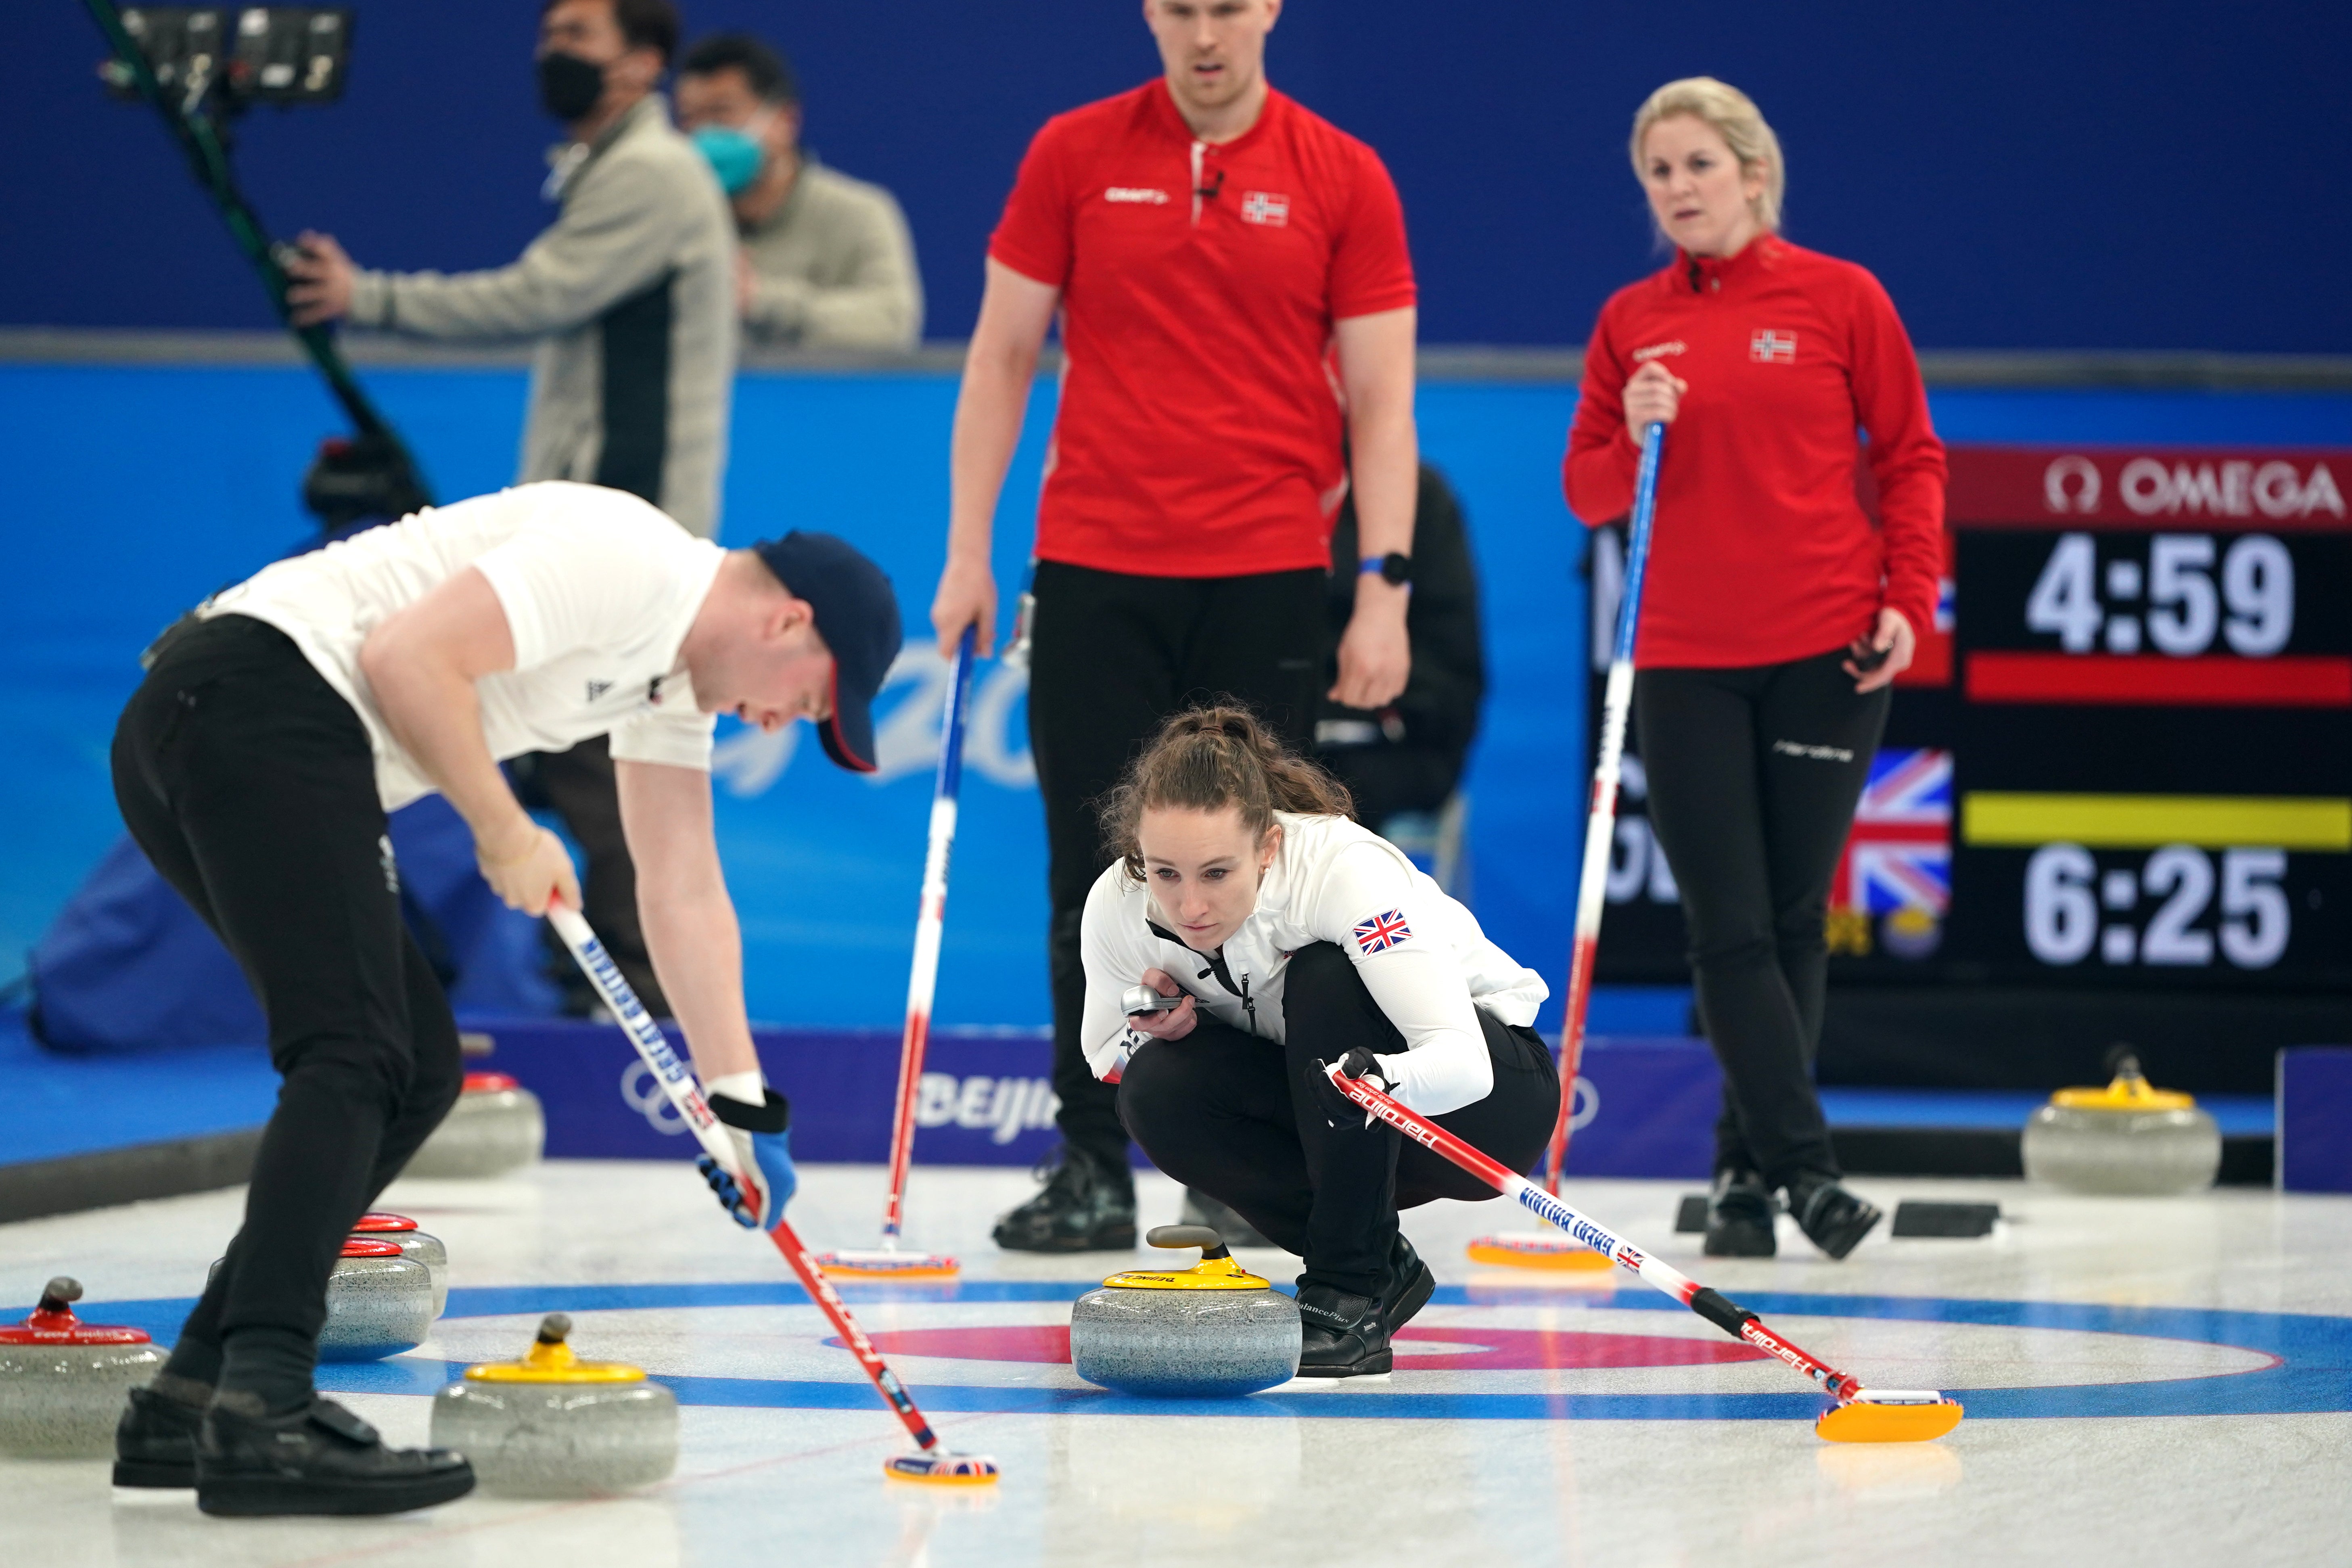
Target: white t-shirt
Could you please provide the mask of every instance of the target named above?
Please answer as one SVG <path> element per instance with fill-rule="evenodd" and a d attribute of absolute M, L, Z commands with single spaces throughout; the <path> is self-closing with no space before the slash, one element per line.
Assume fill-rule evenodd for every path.
<path fill-rule="evenodd" d="M 374 750 L 379 797 L 390 811 L 436 788 L 394 738 L 359 668 L 360 649 L 373 626 L 470 565 L 482 573 L 502 605 L 515 647 L 516 667 L 476 681 L 485 740 L 495 759 L 565 748 L 608 732 L 614 758 L 709 770 L 715 718 L 699 710 L 677 654 L 725 556 L 720 546 L 691 536 L 650 503 L 625 492 L 572 481 L 530 483 L 417 514 L 271 566 L 212 599 L 202 615 L 240 614 L 278 626 L 362 719 Z"/>
<path fill-rule="evenodd" d="M 1096 881 L 1086 906 L 1081 939 L 1087 986 L 1081 1038 L 1096 1077 L 1112 1078 L 1147 1037 L 1127 1027 L 1123 994 L 1153 967 L 1171 974 L 1203 1011 L 1235 1027 L 1276 1042 L 1285 1039 L 1284 978 L 1292 953 L 1317 942 L 1332 942 L 1349 956 L 1375 1002 L 1402 1035 L 1407 1049 L 1378 1058 L 1400 1100 L 1424 1114 L 1441 1114 L 1478 1101 L 1493 1091 L 1492 1066 L 1475 1008 L 1511 1026 L 1530 1025 L 1549 992 L 1545 982 L 1487 940 L 1473 914 L 1387 841 L 1344 817 L 1276 813 L 1284 835 L 1252 914 L 1213 956 L 1194 952 L 1162 924 L 1148 891 L 1117 861 Z"/>

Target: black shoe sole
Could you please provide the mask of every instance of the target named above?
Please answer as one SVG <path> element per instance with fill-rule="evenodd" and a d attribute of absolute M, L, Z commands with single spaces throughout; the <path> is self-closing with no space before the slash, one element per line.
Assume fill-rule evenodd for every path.
<path fill-rule="evenodd" d="M 1743 1225 L 1733 1226 L 1709 1226 L 1703 1245 L 1703 1256 L 1721 1258 L 1768 1258 L 1776 1256 L 1777 1239 L 1772 1227 L 1769 1223 L 1761 1226 Z"/>
<path fill-rule="evenodd" d="M 277 1476 L 198 1478 L 196 1485 L 198 1509 L 207 1515 L 230 1517 L 320 1516 L 363 1516 L 391 1514 L 435 1506 L 463 1497 L 474 1489 L 477 1479 L 469 1467 L 426 1476 L 370 1482 L 340 1478 L 330 1479 L 291 1479 Z"/>
<path fill-rule="evenodd" d="M 112 1486 L 123 1488 L 165 1489 L 192 1489 L 197 1483 L 194 1461 L 179 1464 L 164 1461 L 139 1461 L 117 1459 L 112 1468 Z"/>
<path fill-rule="evenodd" d="M 1807 1232 L 1809 1237 L 1832 1260 L 1843 1260 L 1884 1217 L 1883 1211 L 1867 1204 L 1846 1224 L 1824 1237 Z"/>
<path fill-rule="evenodd" d="M 1432 1298 L 1436 1285 L 1433 1273 L 1423 1261 L 1418 1274 L 1391 1309 L 1383 1314 L 1389 1332 L 1392 1336 L 1423 1309 Z"/>
<path fill-rule="evenodd" d="M 993 1239 L 1000 1249 L 1037 1253 L 1064 1254 L 1094 1251 L 1133 1251 L 1137 1245 L 1139 1233 L 1132 1224 L 1079 1237 L 1054 1237 L 1036 1241 L 1009 1239 L 1002 1232 L 994 1233 Z"/>
<path fill-rule="evenodd" d="M 1386 1373 L 1393 1371 L 1393 1351 L 1390 1348 L 1384 1347 L 1352 1363 L 1300 1364 L 1297 1371 L 1296 1376 L 1317 1378 L 1343 1378 L 1351 1376 Z"/>

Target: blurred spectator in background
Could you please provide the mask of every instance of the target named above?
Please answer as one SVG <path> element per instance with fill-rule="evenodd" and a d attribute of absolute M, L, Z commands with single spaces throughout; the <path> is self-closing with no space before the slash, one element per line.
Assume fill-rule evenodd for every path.
<path fill-rule="evenodd" d="M 760 344 L 909 350 L 920 340 L 924 301 L 910 233 L 898 201 L 885 188 L 833 171 L 800 144 L 803 112 L 793 72 L 781 53 L 747 34 L 721 34 L 702 40 L 683 58 L 676 87 L 680 124 L 702 151 L 731 200 L 740 237 L 735 293 L 747 335 Z"/>
<path fill-rule="evenodd" d="M 1478 726 L 1485 682 L 1478 582 L 1460 502 L 1439 470 L 1423 462 L 1419 468 L 1413 534 L 1413 586 L 1407 612 L 1412 674 L 1397 700 L 1374 711 L 1327 701 L 1316 727 L 1317 759 L 1349 786 L 1360 822 L 1403 849 L 1453 894 L 1462 896 L 1459 855 L 1464 809 L 1456 792 Z M 1357 517 L 1351 497 L 1337 516 L 1331 543 L 1333 568 L 1326 598 L 1335 639 L 1355 611 L 1354 568 L 1359 557 Z"/>
<path fill-rule="evenodd" d="M 346 318 L 354 326 L 446 341 L 539 340 L 518 482 L 568 478 L 625 490 L 654 503 L 696 536 L 715 535 L 736 344 L 733 223 L 707 163 L 670 122 L 667 102 L 655 89 L 676 47 L 680 22 L 671 0 L 545 0 L 541 19 L 536 73 L 541 105 L 565 126 L 569 139 L 552 153 L 546 195 L 561 205 L 560 216 L 509 267 L 456 275 L 361 270 L 330 235 L 305 233 L 289 293 L 298 325 Z M 562 752 L 539 753 L 517 784 L 560 812 L 589 858 L 584 912 L 647 1007 L 667 1012 L 645 949 L 635 902 L 635 877 L 620 826 L 612 761 L 601 737 Z"/>

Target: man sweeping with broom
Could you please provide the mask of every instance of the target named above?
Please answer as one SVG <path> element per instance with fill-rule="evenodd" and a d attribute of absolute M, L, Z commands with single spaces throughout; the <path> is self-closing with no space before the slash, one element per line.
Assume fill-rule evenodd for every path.
<path fill-rule="evenodd" d="M 873 772 L 872 700 L 902 640 L 893 590 L 877 566 L 839 538 L 800 531 L 738 552 L 686 535 L 651 504 L 617 489 L 545 481 L 430 510 L 268 568 L 209 601 L 161 638 L 119 725 L 111 757 L 117 799 L 132 837 L 237 959 L 264 1009 L 283 1087 L 257 1155 L 244 1224 L 151 1389 L 133 1391 L 118 1435 L 118 1485 L 196 1488 L 199 1507 L 212 1514 L 382 1514 L 443 1502 L 471 1489 L 471 1468 L 449 1451 L 396 1449 L 312 1386 L 328 1279 L 343 1237 L 457 1100 L 461 1076 L 457 1034 L 446 995 L 402 921 L 386 813 L 436 790 L 467 820 L 482 875 L 508 904 L 535 915 L 580 898 L 568 851 L 515 801 L 498 760 L 609 734 L 648 947 L 718 1115 L 730 1128 L 764 1227 L 793 1192 L 786 1102 L 761 1077 L 742 1001 L 740 933 L 717 854 L 708 770 L 716 712 L 771 730 L 808 717 L 837 764 Z"/>

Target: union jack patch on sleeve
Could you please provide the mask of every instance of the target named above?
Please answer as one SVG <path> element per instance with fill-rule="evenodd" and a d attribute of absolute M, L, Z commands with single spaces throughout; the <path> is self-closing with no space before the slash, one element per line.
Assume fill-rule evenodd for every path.
<path fill-rule="evenodd" d="M 1353 929 L 1354 938 L 1361 951 L 1368 955 L 1383 952 L 1408 940 L 1412 934 L 1402 910 L 1391 910 L 1375 916 L 1357 924 Z"/>

